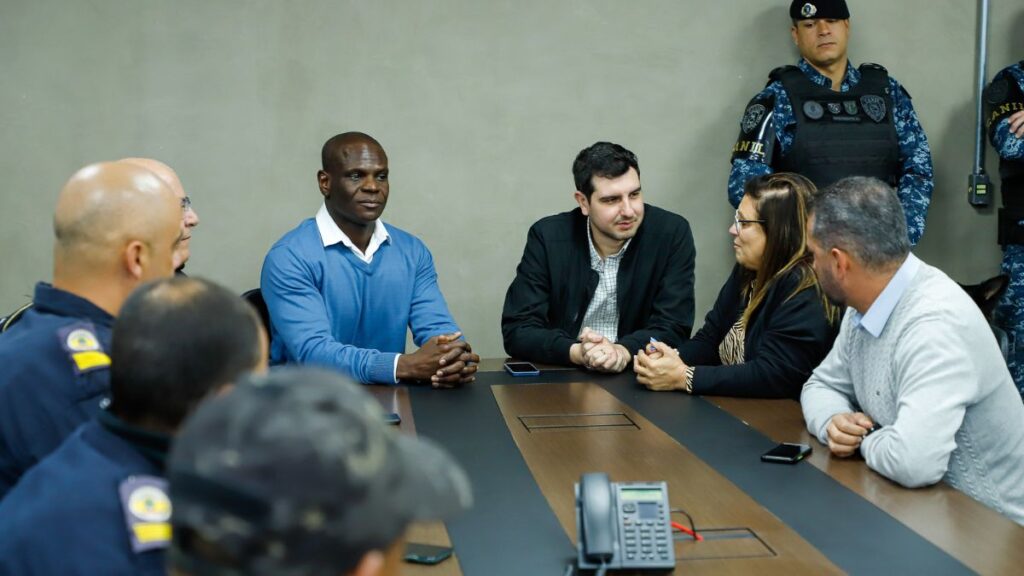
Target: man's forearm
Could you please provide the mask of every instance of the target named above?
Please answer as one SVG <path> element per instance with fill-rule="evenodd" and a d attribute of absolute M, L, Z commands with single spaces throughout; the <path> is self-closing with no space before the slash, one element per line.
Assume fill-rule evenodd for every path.
<path fill-rule="evenodd" d="M 576 340 L 570 337 L 560 330 L 531 327 L 507 328 L 504 338 L 505 349 L 508 354 L 516 359 L 567 366 L 575 364 L 571 358 L 571 349 Z"/>

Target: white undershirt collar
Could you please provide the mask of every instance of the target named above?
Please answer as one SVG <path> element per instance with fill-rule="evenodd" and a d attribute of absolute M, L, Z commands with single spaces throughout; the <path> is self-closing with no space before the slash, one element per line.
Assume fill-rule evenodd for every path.
<path fill-rule="evenodd" d="M 340 243 L 347 247 L 361 260 L 368 264 L 372 262 L 373 256 L 384 242 L 389 241 L 390 237 L 381 219 L 378 218 L 375 222 L 374 230 L 365 253 L 359 250 L 350 238 L 343 232 L 330 215 L 324 202 L 317 213 L 315 219 L 324 247 Z"/>

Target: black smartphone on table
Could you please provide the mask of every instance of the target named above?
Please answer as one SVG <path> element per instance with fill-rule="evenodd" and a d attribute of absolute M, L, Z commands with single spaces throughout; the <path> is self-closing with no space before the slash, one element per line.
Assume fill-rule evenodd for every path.
<path fill-rule="evenodd" d="M 413 563 L 432 565 L 437 564 L 450 557 L 454 549 L 450 547 L 416 543 L 407 543 L 405 549 L 404 560 Z"/>
<path fill-rule="evenodd" d="M 538 376 L 540 373 L 539 369 L 531 363 L 527 362 L 505 362 L 504 367 L 507 372 L 513 376 Z"/>
<path fill-rule="evenodd" d="M 811 453 L 811 446 L 806 444 L 790 443 L 782 443 L 761 455 L 761 460 L 767 462 L 793 464 L 797 463 Z"/>

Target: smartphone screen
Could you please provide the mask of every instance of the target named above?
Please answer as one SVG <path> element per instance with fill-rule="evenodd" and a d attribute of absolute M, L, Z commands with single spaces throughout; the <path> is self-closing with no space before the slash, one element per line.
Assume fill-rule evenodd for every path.
<path fill-rule="evenodd" d="M 424 564 L 437 564 L 451 556 L 453 549 L 449 547 L 415 543 L 406 543 L 404 559 L 409 562 Z"/>

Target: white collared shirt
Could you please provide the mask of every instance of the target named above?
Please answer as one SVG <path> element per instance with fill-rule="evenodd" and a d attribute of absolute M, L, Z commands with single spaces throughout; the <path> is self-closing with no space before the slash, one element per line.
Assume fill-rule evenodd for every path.
<path fill-rule="evenodd" d="M 627 240 L 616 254 L 610 255 L 602 259 L 594 246 L 591 234 L 590 223 L 588 218 L 586 225 L 591 268 L 599 274 L 599 283 L 584 315 L 582 327 L 588 327 L 602 335 L 611 343 L 617 342 L 618 332 L 619 314 L 617 306 L 617 278 L 620 263 L 632 239 Z"/>
<path fill-rule="evenodd" d="M 361 260 L 368 264 L 372 262 L 375 253 L 385 241 L 389 241 L 390 237 L 381 219 L 376 219 L 374 230 L 365 253 L 359 250 L 352 241 L 340 228 L 330 215 L 324 202 L 317 213 L 315 219 L 324 247 L 340 243 L 347 247 Z"/>
<path fill-rule="evenodd" d="M 347 247 L 354 255 L 367 264 L 371 263 L 376 252 L 386 241 L 390 241 L 390 237 L 381 219 L 375 220 L 375 227 L 365 253 L 359 250 L 352 241 L 340 228 L 330 215 L 324 202 L 317 213 L 315 219 L 324 247 L 326 247 L 340 243 Z M 397 365 L 401 354 L 396 354 L 393 368 L 394 382 L 398 383 L 397 372 Z"/>
<path fill-rule="evenodd" d="M 921 262 L 911 252 L 883 290 L 865 313 L 861 315 L 855 310 L 851 310 L 853 325 L 861 327 L 874 337 L 879 338 L 887 322 L 903 294 L 917 273 Z"/>

